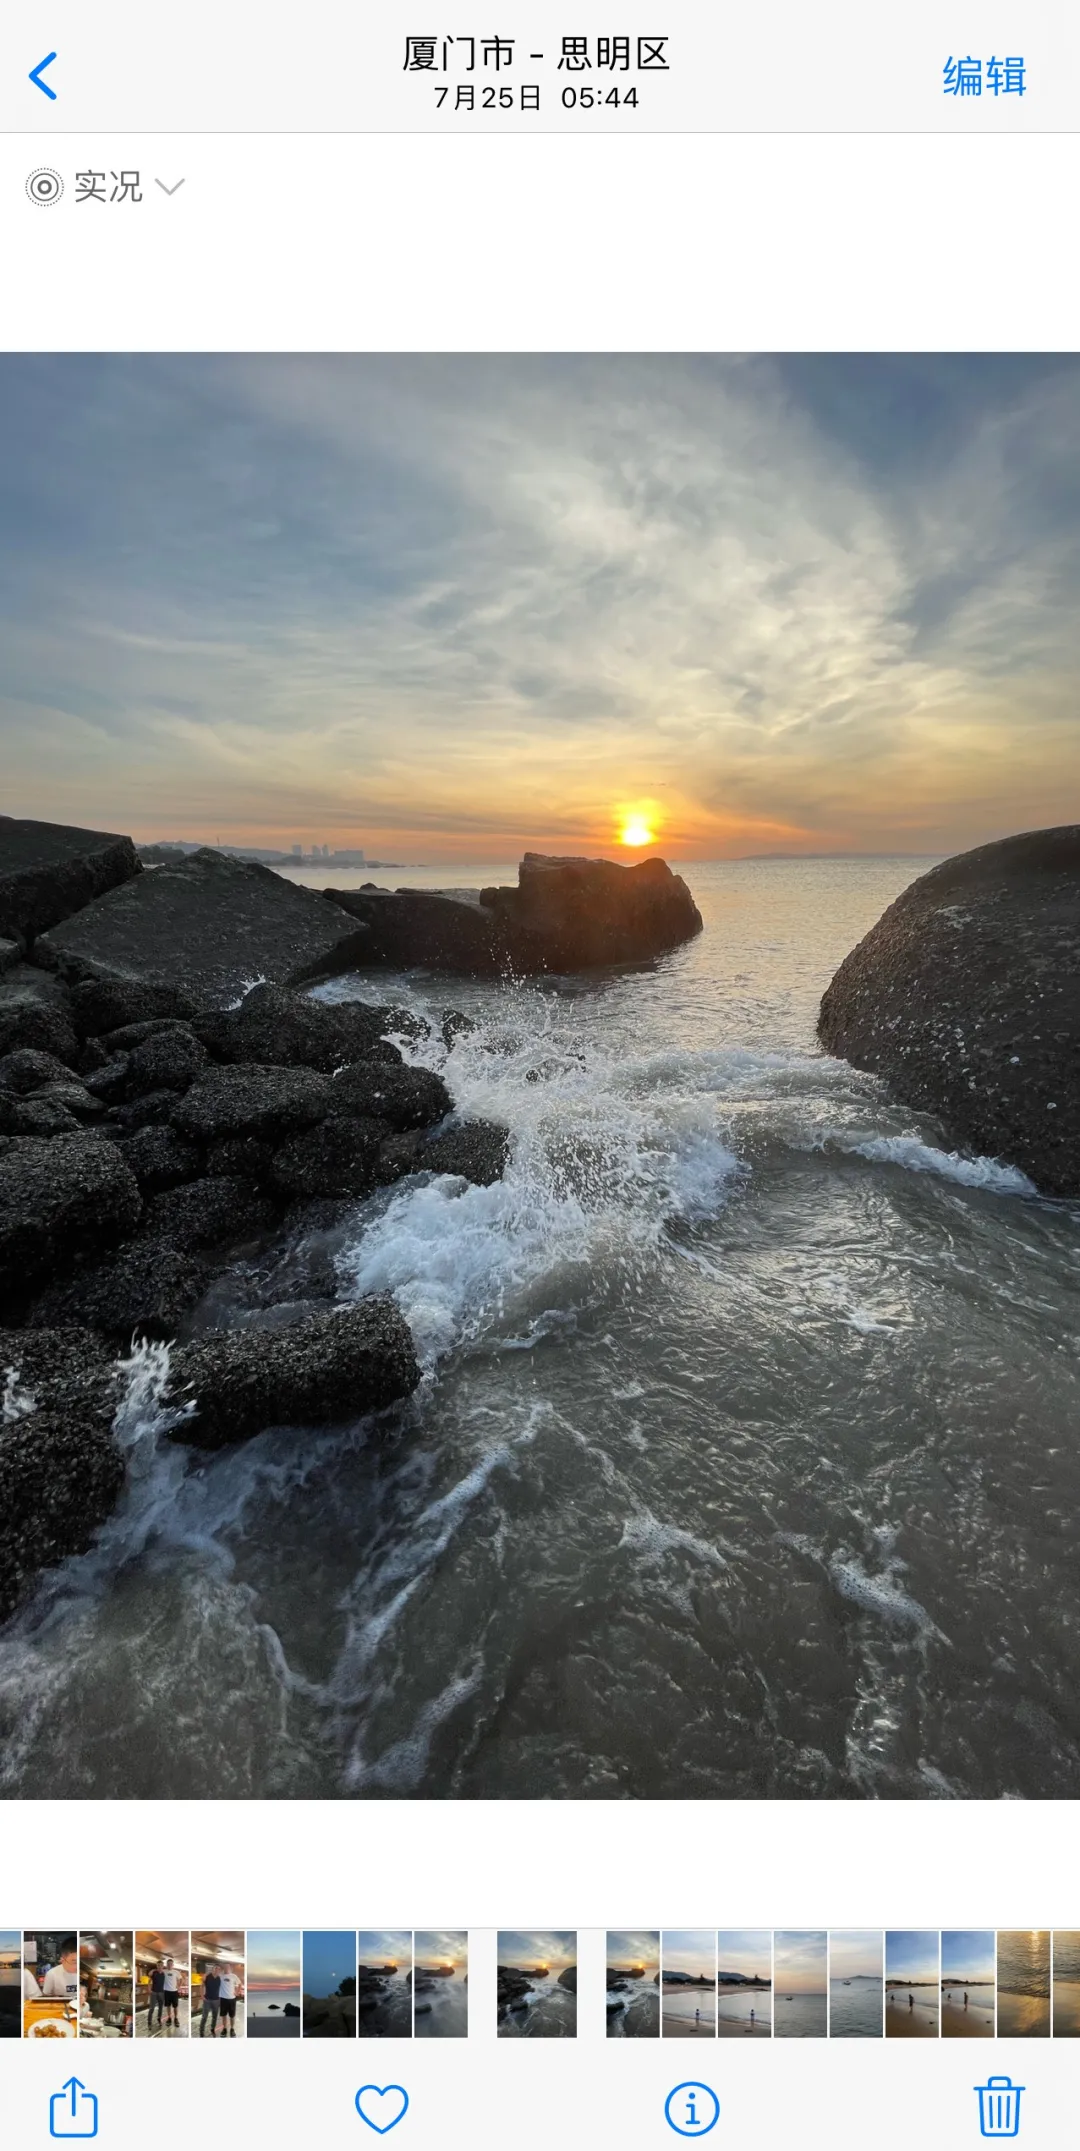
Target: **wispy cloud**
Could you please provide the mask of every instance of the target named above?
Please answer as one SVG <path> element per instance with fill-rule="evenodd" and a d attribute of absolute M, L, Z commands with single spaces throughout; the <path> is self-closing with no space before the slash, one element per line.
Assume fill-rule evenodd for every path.
<path fill-rule="evenodd" d="M 1061 814 L 1080 773 L 1073 687 L 1080 655 L 1080 414 L 1075 361 L 325 358 L 28 359 L 0 358 L 5 764 L 14 811 L 125 823 L 141 834 L 330 835 L 413 841 L 429 856 L 508 853 L 524 841 L 607 844 L 620 802 L 650 799 L 673 855 L 778 848 L 944 848 Z M 34 442 L 51 440 L 44 479 Z"/>

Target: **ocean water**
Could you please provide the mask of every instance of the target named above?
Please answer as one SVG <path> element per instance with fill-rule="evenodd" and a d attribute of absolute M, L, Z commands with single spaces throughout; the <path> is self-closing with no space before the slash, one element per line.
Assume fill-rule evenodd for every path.
<path fill-rule="evenodd" d="M 650 1969 L 641 1978 L 625 1980 L 618 1991 L 608 1990 L 605 2003 L 622 2005 L 607 2015 L 607 2037 L 658 2037 L 660 2026 L 660 1998 L 655 1969 Z"/>
<path fill-rule="evenodd" d="M 883 2034 L 883 1981 L 881 1976 L 857 1975 L 848 1981 L 834 1978 L 830 1981 L 829 2008 L 829 2037 L 880 2038 Z"/>
<path fill-rule="evenodd" d="M 336 1232 L 238 1267 L 212 1302 L 216 1318 L 257 1323 L 275 1291 L 303 1307 L 330 1264 L 340 1297 L 393 1290 L 411 1324 L 424 1367 L 423 1388 L 402 1410 L 334 1430 L 277 1429 L 210 1459 L 162 1440 L 166 1351 L 136 1354 L 119 1428 L 131 1459 L 127 1495 L 92 1553 L 58 1571 L 0 1637 L 0 1793 L 113 1797 L 782 1797 L 1065 1797 L 1080 1788 L 1080 1647 L 1075 1612 L 1077 1206 L 1040 1200 L 1014 1169 L 953 1152 L 942 1130 L 815 1045 L 816 1005 L 838 963 L 925 860 L 754 861 L 686 867 L 707 931 L 652 969 L 515 987 L 369 973 L 319 991 L 472 1014 L 474 1033 L 409 1051 L 444 1072 L 459 1109 L 505 1120 L 513 1141 L 507 1179 L 489 1190 L 444 1180 L 405 1184 L 360 1205 Z M 497 878 L 486 864 L 427 882 Z"/>
<path fill-rule="evenodd" d="M 577 2009 L 576 1996 L 559 1983 L 559 1973 L 553 1972 L 546 1976 L 536 1975 L 525 1999 L 526 2009 L 508 2012 L 497 2025 L 497 2035 L 501 2038 L 572 2038 L 576 2037 Z"/>
<path fill-rule="evenodd" d="M 774 2036 L 778 2038 L 826 2038 L 828 2029 L 828 1999 L 825 1991 L 805 1993 L 799 1992 L 787 1995 L 778 1987 L 775 2000 Z"/>
<path fill-rule="evenodd" d="M 716 1993 L 714 1987 L 670 1985 L 664 1981 L 661 1990 L 661 2027 L 663 2036 L 716 2036 Z"/>
<path fill-rule="evenodd" d="M 459 1974 L 451 1978 L 439 1978 L 431 1988 L 416 1994 L 414 2005 L 414 2033 L 416 2037 L 466 2037 L 468 2029 L 468 1989 L 465 1977 Z"/>

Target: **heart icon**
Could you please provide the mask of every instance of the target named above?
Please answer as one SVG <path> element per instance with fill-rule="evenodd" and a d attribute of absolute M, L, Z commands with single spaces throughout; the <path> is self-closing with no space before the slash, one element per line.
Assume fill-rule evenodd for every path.
<path fill-rule="evenodd" d="M 409 2106 L 409 2097 L 403 2086 L 394 2084 L 382 2088 L 369 2084 L 361 2087 L 355 2097 L 355 2107 L 361 2119 L 378 2134 L 385 2134 L 403 2118 Z"/>

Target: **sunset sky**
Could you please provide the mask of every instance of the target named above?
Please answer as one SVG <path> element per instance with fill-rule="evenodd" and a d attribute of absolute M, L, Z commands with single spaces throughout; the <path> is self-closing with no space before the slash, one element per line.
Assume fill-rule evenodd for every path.
<path fill-rule="evenodd" d="M 299 1932 L 287 1930 L 265 1930 L 247 1933 L 247 1981 L 249 1989 L 263 1993 L 283 1992 L 290 1994 L 299 1986 L 301 1977 L 301 1937 Z"/>
<path fill-rule="evenodd" d="M 719 1973 L 737 1973 L 746 1977 L 767 1979 L 771 1976 L 772 1958 L 772 1935 L 770 1931 L 754 1930 L 721 1930 L 717 1939 Z"/>
<path fill-rule="evenodd" d="M 829 1952 L 830 1974 L 834 1981 L 859 1977 L 881 1977 L 883 1968 L 883 1938 L 880 1931 L 831 1931 L 829 1937 Z"/>
<path fill-rule="evenodd" d="M 467 1932 L 459 1930 L 425 1930 L 414 1933 L 414 1948 L 417 1969 L 451 1965 L 460 1973 L 467 1971 L 468 1953 Z"/>
<path fill-rule="evenodd" d="M 574 1931 L 520 1931 L 500 1931 L 498 1937 L 498 1961 L 500 1965 L 531 1970 L 545 1963 L 555 1975 L 576 1963 L 577 1937 Z"/>
<path fill-rule="evenodd" d="M 621 828 L 675 859 L 826 850 L 942 851 L 1080 813 L 1080 737 L 1074 698 L 1080 648 L 1080 375 L 1075 358 L 564 358 L 24 357 L 0 357 L 0 626 L 6 650 L 0 712 L 5 811 L 196 841 L 347 846 L 407 861 L 515 860 L 526 847 L 619 854 Z"/>
<path fill-rule="evenodd" d="M 825 1931 L 777 1931 L 774 1936 L 774 1984 L 778 1993 L 820 1993 L 826 1989 L 827 1939 Z"/>
<path fill-rule="evenodd" d="M 887 1980 L 906 1980 L 919 1981 L 936 1980 L 939 1973 L 940 1948 L 939 1935 L 936 1931 L 897 1930 L 886 1933 L 885 1970 Z"/>

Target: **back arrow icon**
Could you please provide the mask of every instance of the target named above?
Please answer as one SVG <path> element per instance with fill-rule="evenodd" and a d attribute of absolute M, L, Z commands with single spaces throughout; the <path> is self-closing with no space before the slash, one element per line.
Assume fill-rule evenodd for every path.
<path fill-rule="evenodd" d="M 57 94 L 42 78 L 44 71 L 57 59 L 57 53 L 53 50 L 29 73 L 29 80 L 52 101 L 56 101 Z"/>

